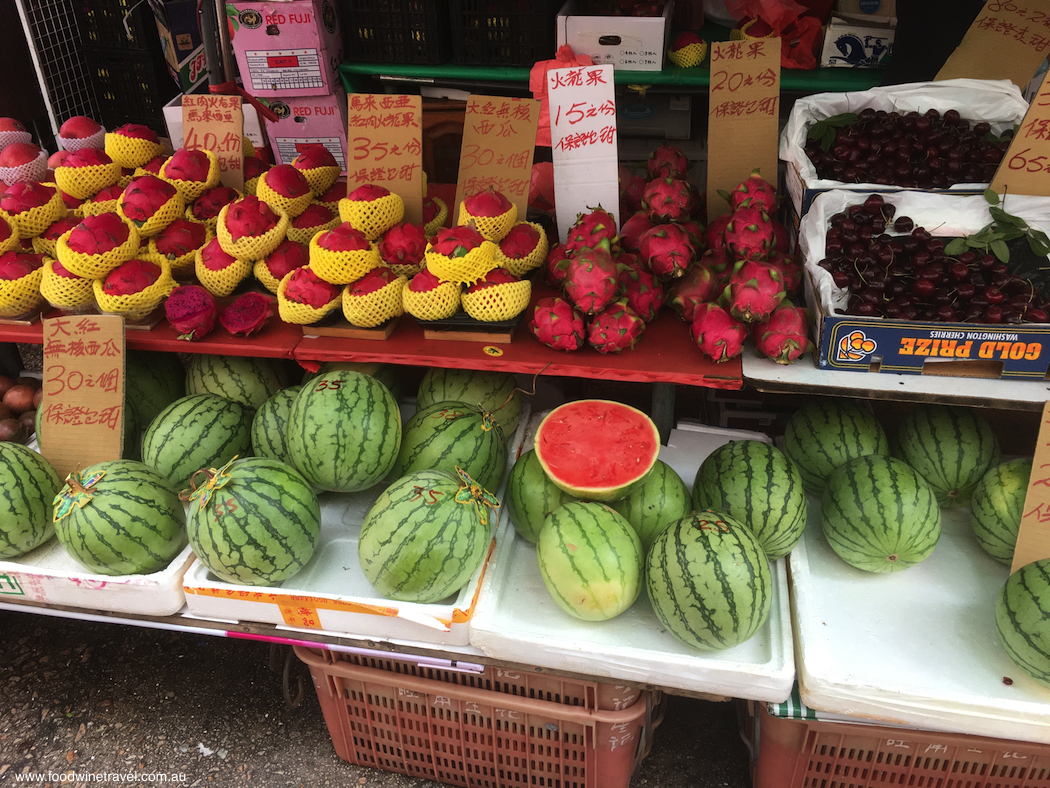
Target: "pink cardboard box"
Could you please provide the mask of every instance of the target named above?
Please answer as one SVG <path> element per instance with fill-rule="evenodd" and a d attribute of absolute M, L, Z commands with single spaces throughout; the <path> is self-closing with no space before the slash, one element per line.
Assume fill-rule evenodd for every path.
<path fill-rule="evenodd" d="M 275 163 L 289 164 L 305 146 L 319 143 L 328 148 L 346 175 L 347 119 L 347 96 L 340 85 L 332 95 L 303 97 L 297 96 L 268 99 L 269 106 L 279 117 L 278 122 L 267 124 L 267 130 Z"/>
<path fill-rule="evenodd" d="M 331 0 L 299 0 L 272 2 L 235 2 L 227 4 L 227 14 L 233 36 L 232 42 L 238 66 L 245 89 L 255 97 L 313 96 L 331 94 L 340 83 L 337 68 L 342 59 L 342 43 L 337 12 Z"/>

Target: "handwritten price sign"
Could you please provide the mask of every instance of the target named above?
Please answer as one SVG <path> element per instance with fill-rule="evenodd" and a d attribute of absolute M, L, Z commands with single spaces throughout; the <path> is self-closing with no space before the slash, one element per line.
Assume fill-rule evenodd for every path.
<path fill-rule="evenodd" d="M 1025 116 L 1022 123 L 1001 162 L 990 185 L 993 190 L 1000 194 L 1008 193 L 1041 196 L 1050 195 L 1050 78 L 1049 72 L 1044 79 Z"/>
<path fill-rule="evenodd" d="M 64 316 L 46 319 L 43 326 L 44 352 L 43 398 L 41 419 L 47 439 L 41 445 L 41 451 L 63 479 L 71 472 L 102 461 L 119 459 L 122 450 L 125 354 L 123 318 L 112 315 Z"/>
<path fill-rule="evenodd" d="M 540 104 L 539 100 L 470 95 L 468 99 L 465 115 L 453 223 L 458 222 L 459 206 L 466 197 L 491 187 L 503 194 L 517 206 L 519 220 L 524 220 L 527 210 L 531 174 Z"/>
<path fill-rule="evenodd" d="M 990 0 L 983 7 L 960 44 L 948 59 L 936 77 L 937 80 L 957 78 L 993 79 L 1009 79 L 1023 89 L 1031 80 L 1040 63 L 1050 52 L 1050 0 Z"/>
<path fill-rule="evenodd" d="M 347 163 L 348 191 L 366 183 L 382 186 L 401 196 L 405 204 L 405 221 L 421 224 L 423 192 L 422 169 L 421 120 L 422 102 L 421 96 L 386 94 L 351 94 L 348 98 L 348 159 Z"/>
<path fill-rule="evenodd" d="M 182 104 L 184 137 L 183 146 L 189 149 L 202 149 L 214 152 L 219 162 L 220 178 L 223 185 L 243 191 L 243 116 L 240 97 L 214 94 L 183 95 Z"/>
<path fill-rule="evenodd" d="M 1030 562 L 1050 557 L 1050 401 L 1044 405 L 1041 424 L 1036 446 L 1031 473 L 1012 563 L 1011 574 Z"/>

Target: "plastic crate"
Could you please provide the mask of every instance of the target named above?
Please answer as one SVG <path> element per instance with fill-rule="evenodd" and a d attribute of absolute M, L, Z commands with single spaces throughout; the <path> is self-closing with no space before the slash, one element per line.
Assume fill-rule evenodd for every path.
<path fill-rule="evenodd" d="M 81 36 L 81 42 L 84 47 L 146 50 L 159 46 L 159 40 L 153 16 L 147 3 L 136 0 L 72 0 L 72 6 Z M 124 26 L 124 18 L 128 13 L 128 31 Z"/>
<path fill-rule="evenodd" d="M 295 646 L 295 653 L 310 669 L 322 711 L 339 757 L 355 765 L 368 766 L 447 784 L 483 788 L 525 788 L 539 785 L 563 788 L 627 788 L 634 769 L 648 751 L 652 731 L 658 723 L 658 693 L 608 684 L 555 678 L 506 669 L 488 668 L 481 674 L 442 669 L 376 656 L 340 653 Z"/>
<path fill-rule="evenodd" d="M 418 64 L 436 64 L 448 61 L 451 55 L 451 43 L 447 0 L 402 0 L 398 3 L 387 0 L 342 0 L 340 13 L 343 24 L 346 58 L 353 61 Z"/>
<path fill-rule="evenodd" d="M 1050 788 L 1050 745 L 858 723 L 772 717 L 764 704 L 751 704 L 748 712 L 749 736 L 753 746 L 752 770 L 753 788 L 875 788 L 911 786 L 918 788 Z"/>
<path fill-rule="evenodd" d="M 110 129 L 128 122 L 143 123 L 161 134 L 166 133 L 163 115 L 163 105 L 179 92 L 166 70 L 163 59 L 156 52 L 84 49 L 86 72 L 94 87 L 101 115 L 101 122 Z"/>
<path fill-rule="evenodd" d="M 499 3 L 492 0 L 449 0 L 449 10 L 453 47 L 453 61 L 458 64 L 477 65 L 531 66 L 537 61 L 553 59 L 556 48 L 556 18 L 560 3 L 549 0 L 517 0 L 512 3 Z"/>

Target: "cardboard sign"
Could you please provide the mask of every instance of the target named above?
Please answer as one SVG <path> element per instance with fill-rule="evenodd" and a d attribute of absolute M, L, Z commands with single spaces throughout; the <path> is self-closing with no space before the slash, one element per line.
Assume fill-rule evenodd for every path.
<path fill-rule="evenodd" d="M 421 130 L 422 97 L 418 96 L 387 94 L 350 94 L 348 98 L 347 175 L 348 193 L 360 185 L 371 184 L 384 187 L 401 196 L 405 205 L 404 221 L 419 224 L 423 219 L 422 203 L 423 199 Z"/>
<path fill-rule="evenodd" d="M 46 440 L 41 444 L 41 452 L 52 464 L 60 478 L 98 462 L 119 459 L 122 451 L 125 374 L 124 318 L 116 315 L 87 315 L 48 318 L 43 321 L 43 397 L 41 419 Z"/>
<path fill-rule="evenodd" d="M 184 95 L 182 99 L 183 129 L 183 147 L 189 149 L 203 149 L 212 151 L 219 158 L 220 178 L 223 185 L 242 191 L 244 187 L 243 166 L 243 115 L 240 96 L 233 96 L 214 94 Z"/>
<path fill-rule="evenodd" d="M 540 102 L 535 99 L 511 98 L 470 95 L 466 107 L 455 203 L 450 209 L 453 213 L 453 225 L 458 223 L 460 205 L 465 198 L 491 187 L 500 192 L 518 207 L 518 221 L 525 221 L 527 210 Z"/>
<path fill-rule="evenodd" d="M 1006 152 L 990 184 L 990 188 L 999 194 L 1018 194 L 1040 196 L 1050 195 L 1050 71 L 1045 76 L 1014 138 Z"/>
<path fill-rule="evenodd" d="M 1044 407 L 1028 489 L 1025 501 L 1011 568 L 1011 574 L 1029 563 L 1050 557 L 1050 401 Z"/>
<path fill-rule="evenodd" d="M 1050 0 L 1026 0 L 1022 3 L 1011 0 L 990 0 L 983 7 L 961 42 L 938 73 L 935 79 L 969 78 L 994 80 L 1009 79 L 1022 89 L 1028 85 L 1040 64 L 1050 51 Z"/>
<path fill-rule="evenodd" d="M 717 195 L 719 190 L 731 191 L 758 167 L 763 177 L 771 183 L 777 183 L 781 55 L 779 38 L 758 40 L 712 42 L 709 112 L 707 201 L 708 221 L 729 211 L 728 203 Z"/>
<path fill-rule="evenodd" d="M 614 91 L 614 67 L 610 65 L 551 69 L 547 75 L 557 218 L 560 240 L 564 241 L 577 216 L 600 206 L 613 215 L 620 227 L 616 111 Z"/>

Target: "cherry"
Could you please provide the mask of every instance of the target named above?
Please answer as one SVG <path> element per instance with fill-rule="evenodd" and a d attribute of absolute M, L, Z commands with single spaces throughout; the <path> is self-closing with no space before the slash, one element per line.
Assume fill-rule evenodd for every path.
<path fill-rule="evenodd" d="M 1002 322 L 1003 315 L 1001 307 L 994 304 L 987 307 L 984 311 L 983 318 L 986 323 L 998 323 Z"/>
<path fill-rule="evenodd" d="M 1038 323 L 1045 323 L 1050 322 L 1050 315 L 1045 310 L 1037 308 L 1029 308 L 1024 315 L 1025 322 Z"/>
<path fill-rule="evenodd" d="M 951 306 L 946 304 L 939 307 L 936 312 L 937 319 L 944 322 L 958 322 L 959 318 L 956 313 L 955 309 Z"/>
<path fill-rule="evenodd" d="M 911 293 L 923 300 L 927 299 L 932 295 L 936 288 L 935 282 L 929 279 L 924 279 L 920 278 L 915 280 L 911 289 Z"/>
<path fill-rule="evenodd" d="M 901 233 L 911 233 L 914 228 L 914 222 L 910 217 L 902 216 L 896 219 L 893 226 L 895 231 Z"/>
<path fill-rule="evenodd" d="M 842 271 L 835 271 L 832 275 L 834 283 L 837 288 L 844 289 L 848 288 L 850 285 L 850 279 L 849 275 Z"/>
<path fill-rule="evenodd" d="M 964 301 L 968 301 L 974 296 L 976 289 L 972 283 L 968 282 L 959 282 L 956 286 L 956 292 L 959 299 Z"/>
<path fill-rule="evenodd" d="M 956 262 L 952 263 L 948 270 L 952 278 L 959 282 L 965 281 L 969 277 L 970 272 L 969 266 L 962 262 L 957 260 Z"/>
<path fill-rule="evenodd" d="M 880 214 L 884 203 L 884 198 L 878 194 L 871 194 L 864 200 L 863 205 L 865 211 L 872 215 Z"/>

